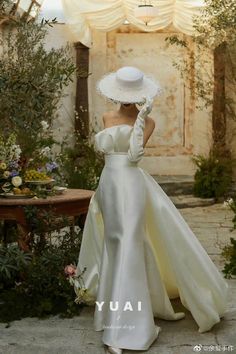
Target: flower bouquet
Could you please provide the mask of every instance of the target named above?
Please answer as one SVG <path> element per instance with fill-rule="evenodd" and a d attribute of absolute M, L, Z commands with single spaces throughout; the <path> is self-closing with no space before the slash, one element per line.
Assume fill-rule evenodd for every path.
<path fill-rule="evenodd" d="M 17 139 L 15 134 L 11 134 L 8 138 L 4 140 L 3 136 L 0 135 L 0 196 L 11 198 L 27 198 L 32 197 L 36 198 L 40 197 L 44 198 L 51 195 L 59 194 L 56 189 L 54 190 L 52 185 L 55 180 L 52 175 L 56 174 L 59 166 L 54 160 L 54 159 L 51 147 L 47 146 L 36 146 L 30 158 L 22 156 L 22 151 L 20 146 L 16 143 Z"/>
<path fill-rule="evenodd" d="M 23 183 L 22 168 L 20 159 L 21 155 L 21 150 L 20 146 L 16 144 L 16 136 L 13 134 L 11 134 L 8 139 L 4 140 L 0 134 L 0 192 L 1 196 L 12 197 L 30 197 L 34 196 L 33 191 L 29 188 Z"/>
<path fill-rule="evenodd" d="M 69 282 L 74 288 L 75 292 L 77 296 L 75 300 L 74 300 L 76 304 L 84 303 L 88 305 L 92 305 L 96 302 L 95 301 L 94 297 L 90 294 L 88 290 L 85 286 L 83 278 L 83 275 L 86 270 L 86 268 L 81 272 L 78 267 L 72 264 L 69 265 L 68 265 L 64 268 L 64 272 Z"/>
<path fill-rule="evenodd" d="M 30 159 L 25 163 L 24 181 L 34 189 L 38 196 L 42 196 L 41 197 L 49 195 L 62 194 L 66 189 L 66 187 L 53 186 L 54 181 L 55 182 L 61 183 L 61 178 L 59 169 L 58 156 L 53 150 L 57 143 L 56 142 L 53 137 L 53 133 L 49 125 L 46 121 L 42 120 L 40 125 L 41 127 L 38 132 L 37 141 L 34 148 L 31 153 Z"/>

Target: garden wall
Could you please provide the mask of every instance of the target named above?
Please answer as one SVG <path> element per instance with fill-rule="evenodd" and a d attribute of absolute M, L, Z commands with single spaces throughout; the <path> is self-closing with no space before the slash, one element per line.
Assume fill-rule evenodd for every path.
<path fill-rule="evenodd" d="M 74 80 L 69 86 L 64 89 L 65 96 L 61 100 L 60 106 L 58 107 L 58 111 L 56 119 L 55 119 L 53 128 L 55 137 L 60 141 L 67 134 L 71 135 L 71 139 L 73 142 L 74 130 L 74 118 L 75 106 L 76 84 L 76 75 L 74 75 Z M 75 52 L 73 44 L 75 39 L 73 35 L 66 25 L 61 24 L 57 24 L 50 28 L 46 40 L 45 47 L 49 49 L 52 48 L 58 48 L 62 46 L 66 46 L 68 42 L 70 46 L 71 55 L 73 56 L 75 62 Z"/>
<path fill-rule="evenodd" d="M 124 65 L 131 65 L 136 66 L 147 73 L 152 73 L 160 82 L 165 91 L 163 95 L 155 101 L 152 116 L 156 123 L 156 128 L 145 149 L 145 156 L 139 165 L 154 175 L 194 175 L 195 167 L 191 160 L 192 155 L 198 153 L 208 154 L 212 141 L 211 113 L 197 109 L 195 99 L 181 78 L 178 70 L 172 65 L 173 59 L 180 60 L 184 57 L 184 50 L 175 46 L 168 46 L 165 38 L 171 35 L 178 34 L 171 28 L 155 33 L 141 33 L 131 26 L 124 26 L 118 29 L 107 33 L 93 31 L 93 46 L 90 50 L 90 70 L 91 74 L 89 78 L 89 109 L 91 125 L 98 121 L 101 130 L 104 126 L 101 119 L 103 111 L 109 109 L 116 109 L 115 105 L 108 102 L 97 94 L 95 86 L 97 80 L 107 72 L 115 70 Z M 182 39 L 191 40 L 182 34 Z"/>
<path fill-rule="evenodd" d="M 178 71 L 172 64 L 173 59 L 181 61 L 184 57 L 183 49 L 168 45 L 164 38 L 178 33 L 171 27 L 157 33 L 143 33 L 131 26 L 124 26 L 108 33 L 93 31 L 93 46 L 90 50 L 89 77 L 88 83 L 89 87 L 89 112 L 91 128 L 98 122 L 98 129 L 103 129 L 102 114 L 105 110 L 118 108 L 98 95 L 95 87 L 98 79 L 107 72 L 115 70 L 123 65 L 135 65 L 146 72 L 154 74 L 165 90 L 164 95 L 155 101 L 152 116 L 156 123 L 156 128 L 145 149 L 145 156 L 139 165 L 154 175 L 194 175 L 195 167 L 191 160 L 191 155 L 200 153 L 207 155 L 212 144 L 212 120 L 210 111 L 197 109 L 195 98 L 182 80 Z M 65 90 L 66 97 L 62 99 L 54 125 L 55 136 L 60 140 L 66 134 L 70 134 L 73 142 L 74 130 L 74 116 L 76 89 L 76 78 Z M 72 44 L 77 40 L 65 24 L 58 24 L 48 30 L 49 32 L 45 46 L 48 48 L 64 46 L 68 41 L 71 46 L 71 55 L 75 57 L 75 51 Z M 228 116 L 227 123 L 227 142 L 234 158 L 236 158 L 236 122 Z M 191 43 L 191 38 L 182 35 L 183 39 L 187 40 Z M 233 173 L 236 180 L 236 166 Z"/>

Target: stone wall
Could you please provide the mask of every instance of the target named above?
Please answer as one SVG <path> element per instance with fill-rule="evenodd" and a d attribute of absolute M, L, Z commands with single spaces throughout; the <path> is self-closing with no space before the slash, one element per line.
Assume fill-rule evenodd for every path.
<path fill-rule="evenodd" d="M 69 86 L 65 88 L 64 92 L 64 96 L 61 100 L 60 104 L 58 108 L 57 115 L 53 125 L 54 133 L 55 138 L 59 141 L 61 141 L 65 135 L 69 135 L 71 139 L 71 142 L 73 142 L 74 132 L 74 118 L 75 106 L 76 84 L 76 75 L 74 75 L 73 82 Z M 49 29 L 48 34 L 46 38 L 45 45 L 46 49 L 50 50 L 52 48 L 59 48 L 68 44 L 69 44 L 70 48 L 70 53 L 76 63 L 74 44 L 75 38 L 71 32 L 66 25 L 62 24 L 58 24 Z"/>
<path fill-rule="evenodd" d="M 116 105 L 108 102 L 96 93 L 96 81 L 107 72 L 115 70 L 124 65 L 131 65 L 136 66 L 145 72 L 154 75 L 166 92 L 161 97 L 155 100 L 154 108 L 151 115 L 156 123 L 156 128 L 145 149 L 145 155 L 140 165 L 150 173 L 156 175 L 194 175 L 195 166 L 190 159 L 193 154 L 200 153 L 207 155 L 212 144 L 211 115 L 209 111 L 201 111 L 197 109 L 195 99 L 187 86 L 180 77 L 180 73 L 173 65 L 173 59 L 180 60 L 185 57 L 184 50 L 173 46 L 168 46 L 165 40 L 167 36 L 176 34 L 172 28 L 155 33 L 142 33 L 131 26 L 123 26 L 119 29 L 106 33 L 93 31 L 93 46 L 90 50 L 90 70 L 91 74 L 89 78 L 89 109 L 91 126 L 98 122 L 99 129 L 104 128 L 101 118 L 103 112 L 108 109 L 117 109 Z M 189 40 L 191 46 L 191 39 L 183 35 L 183 39 Z"/>
<path fill-rule="evenodd" d="M 148 73 L 153 74 L 165 90 L 164 95 L 155 100 L 152 116 L 156 123 L 156 128 L 145 149 L 145 156 L 139 165 L 154 175 L 193 175 L 196 167 L 191 160 L 191 155 L 200 153 L 207 155 L 212 144 L 212 120 L 210 110 L 201 110 L 196 108 L 196 101 L 188 87 L 188 83 L 183 82 L 177 69 L 173 67 L 172 60 L 183 60 L 185 51 L 172 46 L 168 47 L 165 38 L 176 33 L 172 27 L 156 33 L 143 33 L 131 26 L 124 25 L 118 29 L 107 33 L 95 31 L 93 33 L 93 45 L 90 51 L 89 74 L 89 112 L 91 128 L 98 130 L 103 129 L 102 115 L 105 110 L 115 109 L 119 107 L 107 101 L 96 92 L 96 82 L 106 73 L 117 69 L 123 65 L 133 65 Z M 55 137 L 61 140 L 65 134 L 69 134 L 73 142 L 74 130 L 74 117 L 76 86 L 76 79 L 74 76 L 74 82 L 64 90 L 66 96 L 62 99 L 54 125 Z M 64 24 L 57 24 L 49 30 L 45 45 L 49 49 L 53 47 L 57 48 L 71 43 L 71 55 L 75 57 L 75 51 L 73 47 L 76 38 Z M 236 158 L 236 123 L 228 115 L 227 122 L 227 141 L 234 158 Z M 183 39 L 188 40 L 191 46 L 191 38 L 182 35 Z M 236 180 L 236 166 L 233 173 Z M 194 79 L 194 71 L 192 74 Z"/>

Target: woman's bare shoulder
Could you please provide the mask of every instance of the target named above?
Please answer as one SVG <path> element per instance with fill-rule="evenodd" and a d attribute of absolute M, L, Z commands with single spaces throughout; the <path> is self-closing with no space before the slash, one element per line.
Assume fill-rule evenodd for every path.
<path fill-rule="evenodd" d="M 154 130 L 156 124 L 153 118 L 149 117 L 147 117 L 145 121 L 147 123 L 144 125 L 147 125 L 145 126 L 149 128 L 147 129 Z"/>
<path fill-rule="evenodd" d="M 113 119 L 117 118 L 117 114 L 118 115 L 116 111 L 114 111 L 110 110 L 112 111 L 107 111 L 103 113 L 103 122 L 105 126 L 111 124 Z"/>

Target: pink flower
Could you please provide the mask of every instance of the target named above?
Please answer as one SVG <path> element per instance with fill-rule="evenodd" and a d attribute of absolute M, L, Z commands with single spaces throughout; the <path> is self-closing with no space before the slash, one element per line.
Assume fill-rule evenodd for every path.
<path fill-rule="evenodd" d="M 68 265 L 64 268 L 65 275 L 66 274 L 68 276 L 74 276 L 76 273 L 76 266 L 75 266 L 72 264 Z"/>

